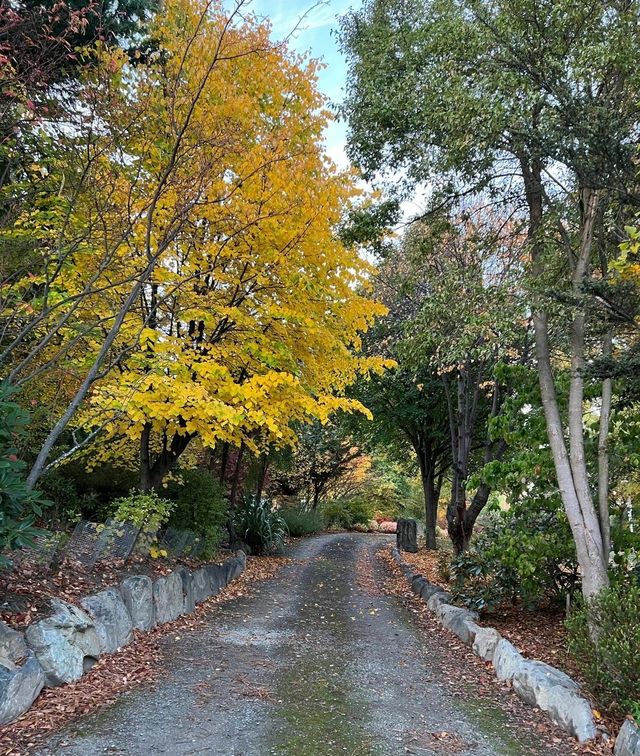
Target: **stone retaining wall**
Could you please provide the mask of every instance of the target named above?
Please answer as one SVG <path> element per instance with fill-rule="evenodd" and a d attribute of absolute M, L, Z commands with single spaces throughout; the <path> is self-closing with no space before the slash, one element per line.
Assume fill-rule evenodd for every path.
<path fill-rule="evenodd" d="M 626 719 L 617 736 L 615 745 L 614 756 L 640 756 L 640 727 L 630 720 Z"/>
<path fill-rule="evenodd" d="M 429 609 L 435 613 L 442 625 L 458 636 L 464 643 L 472 647 L 475 654 L 492 663 L 498 679 L 511 682 L 514 691 L 524 701 L 545 711 L 553 722 L 582 742 L 594 739 L 597 733 L 590 702 L 579 694 L 579 685 L 563 672 L 541 661 L 527 659 L 507 640 L 501 637 L 496 629 L 480 627 L 476 622 L 478 615 L 474 612 L 450 604 L 451 596 L 436 585 L 432 584 L 403 559 L 399 551 L 394 547 L 391 554 L 410 582 L 412 590 L 426 602 Z M 616 746 L 616 756 L 640 756 L 640 750 L 617 750 Z"/>
<path fill-rule="evenodd" d="M 245 570 L 247 555 L 241 551 L 221 565 L 209 564 L 192 572 L 182 565 L 171 573 L 155 580 L 143 575 L 130 575 L 121 584 L 82 598 L 79 607 L 57 599 L 52 600 L 53 615 L 31 624 L 23 634 L 0 622 L 0 725 L 10 722 L 29 709 L 44 687 L 53 687 L 76 681 L 91 668 L 101 655 L 112 653 L 134 641 L 133 630 L 147 631 L 195 610 L 196 605 L 216 594 Z"/>

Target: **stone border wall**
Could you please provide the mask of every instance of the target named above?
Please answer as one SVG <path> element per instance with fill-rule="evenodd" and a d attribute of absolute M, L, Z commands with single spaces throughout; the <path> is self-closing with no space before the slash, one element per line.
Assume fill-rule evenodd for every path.
<path fill-rule="evenodd" d="M 492 663 L 498 680 L 510 682 L 516 694 L 528 704 L 537 706 L 545 712 L 554 723 L 582 742 L 594 739 L 597 733 L 590 702 L 579 694 L 579 685 L 563 672 L 541 661 L 527 659 L 520 654 L 516 648 L 493 628 L 480 627 L 476 622 L 478 615 L 470 610 L 452 605 L 450 595 L 439 586 L 432 584 L 403 559 L 395 546 L 391 553 L 410 583 L 412 591 L 426 602 L 428 607 L 445 627 L 470 646 L 475 654 L 484 660 Z M 616 746 L 616 756 L 640 756 L 640 751 L 618 750 Z"/>
<path fill-rule="evenodd" d="M 54 687 L 78 680 L 104 654 L 111 654 L 134 641 L 134 629 L 145 632 L 195 610 L 196 605 L 217 594 L 246 569 L 246 554 L 240 551 L 222 564 L 208 564 L 192 572 L 182 565 L 168 575 L 153 580 L 146 575 L 130 575 L 121 584 L 84 597 L 79 601 L 82 608 L 58 599 L 52 599 L 53 614 L 30 625 L 23 634 L 0 622 L 0 726 L 9 723 L 29 709 L 44 687 Z"/>
<path fill-rule="evenodd" d="M 614 756 L 640 756 L 640 727 L 629 719 L 626 719 L 621 728 L 616 738 Z"/>

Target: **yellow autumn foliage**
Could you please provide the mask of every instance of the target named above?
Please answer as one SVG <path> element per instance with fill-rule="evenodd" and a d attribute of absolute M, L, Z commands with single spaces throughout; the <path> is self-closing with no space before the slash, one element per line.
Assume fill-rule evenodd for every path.
<path fill-rule="evenodd" d="M 356 356 L 361 334 L 384 308 L 367 297 L 372 267 L 338 240 L 336 230 L 357 193 L 352 174 L 338 172 L 323 154 L 322 133 L 329 117 L 315 86 L 315 63 L 304 61 L 270 40 L 268 27 L 252 19 L 228 19 L 220 5 L 196 0 L 168 0 L 153 22 L 152 34 L 160 51 L 146 64 L 131 65 L 123 56 L 103 50 L 104 66 L 85 86 L 100 117 L 103 147 L 94 154 L 91 186 L 83 185 L 73 207 L 73 229 L 89 229 L 56 285 L 62 296 L 92 287 L 72 315 L 77 322 L 93 324 L 69 350 L 69 363 L 76 366 L 98 349 L 104 329 L 136 281 L 143 281 L 138 298 L 127 314 L 111 353 L 110 367 L 96 384 L 79 421 L 84 428 L 105 427 L 111 444 L 101 445 L 93 460 L 120 454 L 124 447 L 141 440 L 148 453 L 170 448 L 172 440 L 197 438 L 208 448 L 223 441 L 257 450 L 265 444 L 293 444 L 293 424 L 317 418 L 324 422 L 337 409 L 367 411 L 343 393 L 358 375 L 383 368 L 383 362 Z"/>

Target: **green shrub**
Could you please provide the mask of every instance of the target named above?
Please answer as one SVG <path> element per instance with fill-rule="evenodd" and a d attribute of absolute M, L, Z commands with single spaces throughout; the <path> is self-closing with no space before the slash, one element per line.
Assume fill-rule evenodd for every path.
<path fill-rule="evenodd" d="M 581 601 L 572 612 L 566 623 L 569 631 L 569 649 L 576 660 L 592 692 L 601 705 L 617 715 L 624 715 L 638 711 L 640 707 L 640 600 L 640 587 L 637 583 L 632 585 L 616 585 L 602 592 L 587 604 Z M 596 629 L 597 644 L 590 637 L 589 624 Z"/>
<path fill-rule="evenodd" d="M 56 469 L 42 478 L 39 485 L 44 494 L 52 503 L 49 518 L 53 526 L 65 527 L 71 523 L 76 522 L 82 519 L 81 500 L 73 480 L 64 475 L 64 469 Z"/>
<path fill-rule="evenodd" d="M 133 489 L 128 496 L 114 500 L 112 504 L 114 518 L 123 522 L 131 522 L 138 527 L 142 527 L 148 532 L 155 532 L 166 523 L 176 503 L 161 497 L 154 491 L 140 491 Z"/>
<path fill-rule="evenodd" d="M 29 417 L 13 399 L 14 390 L 3 382 L 0 386 L 0 567 L 7 566 L 8 561 L 1 553 L 4 548 L 18 548 L 32 545 L 34 537 L 41 532 L 36 526 L 36 518 L 42 515 L 42 508 L 49 505 L 40 492 L 28 490 L 25 481 L 26 464 L 17 458 L 16 441 L 24 435 Z"/>
<path fill-rule="evenodd" d="M 234 521 L 235 528 L 238 535 L 251 549 L 255 554 L 264 554 L 281 552 L 284 547 L 284 539 L 287 534 L 287 525 L 279 511 L 273 509 L 270 501 L 265 499 L 259 500 L 250 496 L 244 496 L 243 505 L 236 514 Z"/>
<path fill-rule="evenodd" d="M 307 510 L 300 508 L 284 508 L 279 511 L 286 524 L 289 534 L 294 537 L 298 537 L 319 532 L 324 528 L 324 519 L 321 512 L 317 510 Z"/>
<path fill-rule="evenodd" d="M 228 504 L 221 486 L 208 471 L 194 469 L 181 472 L 181 482 L 172 484 L 167 491 L 175 501 L 175 507 L 168 523 L 175 528 L 193 530 L 204 542 L 204 549 L 201 556 L 208 559 L 217 551 L 223 536 L 228 514 Z"/>
<path fill-rule="evenodd" d="M 164 550 L 159 550 L 157 544 L 157 532 L 168 520 L 175 505 L 173 501 L 161 497 L 154 491 L 140 491 L 133 489 L 126 497 L 118 498 L 112 502 L 112 514 L 115 519 L 124 522 L 131 522 L 142 529 L 135 546 L 136 553 L 149 553 L 152 557 L 168 555 Z"/>
<path fill-rule="evenodd" d="M 437 572 L 440 579 L 447 583 L 451 582 L 451 568 L 453 557 L 453 548 L 452 550 L 451 540 L 437 539 Z"/>
<path fill-rule="evenodd" d="M 322 508 L 322 513 L 326 522 L 328 527 L 347 529 L 351 528 L 356 524 L 360 524 L 367 525 L 372 518 L 373 514 L 372 507 L 360 498 L 339 498 L 326 501 Z"/>
<path fill-rule="evenodd" d="M 579 585 L 574 546 L 566 517 L 563 512 L 540 501 L 536 509 L 529 500 L 526 507 L 516 507 L 507 511 L 494 513 L 486 522 L 484 529 L 477 535 L 470 548 L 452 561 L 451 572 L 455 598 L 476 611 L 490 611 L 507 602 L 520 603 L 529 609 L 554 603 L 563 605 L 567 593 L 574 594 Z"/>

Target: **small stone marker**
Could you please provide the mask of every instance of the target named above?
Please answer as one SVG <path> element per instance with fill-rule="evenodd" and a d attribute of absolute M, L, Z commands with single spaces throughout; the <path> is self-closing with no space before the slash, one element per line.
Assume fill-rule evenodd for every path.
<path fill-rule="evenodd" d="M 411 519 L 399 519 L 397 522 L 397 529 L 396 533 L 397 545 L 398 550 L 415 553 L 418 551 L 417 538 L 417 524 L 415 520 Z"/>

